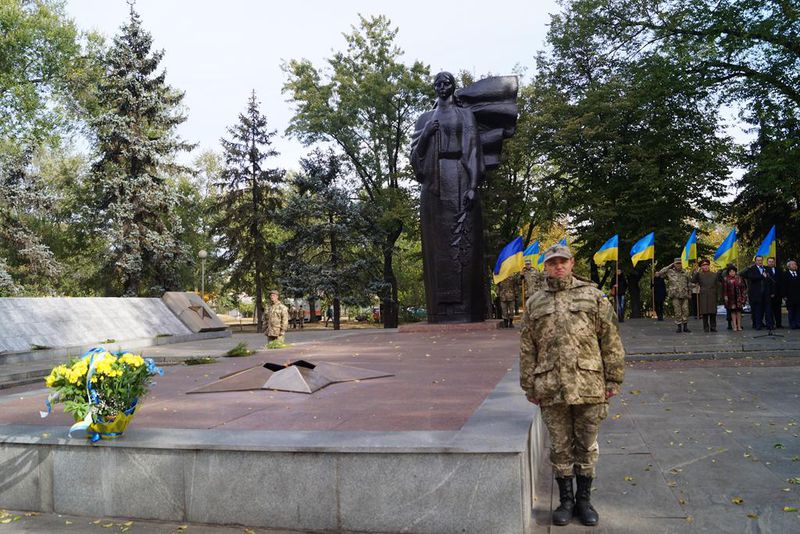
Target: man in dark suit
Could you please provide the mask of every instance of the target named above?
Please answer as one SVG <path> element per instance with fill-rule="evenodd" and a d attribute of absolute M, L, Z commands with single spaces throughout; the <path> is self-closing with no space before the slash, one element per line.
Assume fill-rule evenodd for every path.
<path fill-rule="evenodd" d="M 748 289 L 748 298 L 751 308 L 752 323 L 755 330 L 761 330 L 764 326 L 764 321 L 765 313 L 769 309 L 768 316 L 772 315 L 769 306 L 769 292 L 768 274 L 763 264 L 763 256 L 756 256 L 754 260 L 754 264 L 743 271 L 740 276 L 747 283 Z M 771 323 L 771 317 L 768 317 L 768 323 Z"/>
<path fill-rule="evenodd" d="M 770 296 L 770 306 L 774 322 L 775 328 L 782 328 L 782 314 L 781 310 L 782 306 L 781 291 L 781 284 L 783 275 L 783 271 L 776 264 L 775 258 L 769 257 L 767 260 L 767 267 L 766 269 L 770 276 L 772 283 L 772 288 Z"/>
<path fill-rule="evenodd" d="M 795 329 L 800 329 L 800 273 L 798 273 L 798 265 L 796 261 L 790 261 L 787 265 L 787 271 L 784 272 L 781 287 L 782 295 L 786 300 L 786 305 L 788 313 L 788 323 L 790 328 Z"/>

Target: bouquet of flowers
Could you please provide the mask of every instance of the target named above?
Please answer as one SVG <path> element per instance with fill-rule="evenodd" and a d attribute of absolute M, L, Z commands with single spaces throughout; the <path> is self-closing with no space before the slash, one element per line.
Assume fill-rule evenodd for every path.
<path fill-rule="evenodd" d="M 154 364 L 153 360 L 128 352 L 112 353 L 102 348 L 94 348 L 79 358 L 54 368 L 45 379 L 46 386 L 52 390 L 47 402 L 47 412 L 41 412 L 43 418 L 51 412 L 53 403 L 63 403 L 66 412 L 72 414 L 77 422 L 70 430 L 70 434 L 76 430 L 86 429 L 93 442 L 101 438 L 116 437 L 120 435 L 132 417 L 138 401 L 146 395 L 155 374 L 163 375 L 163 371 Z"/>

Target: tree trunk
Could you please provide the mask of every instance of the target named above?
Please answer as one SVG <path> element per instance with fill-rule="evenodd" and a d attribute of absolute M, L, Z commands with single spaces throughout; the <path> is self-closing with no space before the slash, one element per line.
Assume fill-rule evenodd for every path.
<path fill-rule="evenodd" d="M 389 287 L 389 291 L 385 291 L 383 301 L 381 308 L 381 319 L 385 328 L 398 328 L 398 291 L 397 280 L 392 266 L 394 246 L 402 231 L 402 222 L 398 220 L 393 221 L 394 229 L 387 234 L 386 240 L 383 251 L 384 255 L 384 281 Z"/>
<path fill-rule="evenodd" d="M 333 330 L 340 330 L 340 325 L 341 309 L 340 300 L 338 297 L 334 297 L 333 302 Z"/>
<path fill-rule="evenodd" d="M 331 267 L 334 272 L 338 272 L 339 261 L 338 250 L 338 243 L 336 238 L 336 234 L 334 230 L 334 217 L 333 213 L 329 213 L 329 227 L 330 231 L 329 235 L 331 255 Z M 334 283 L 333 310 L 333 330 L 340 330 L 340 308 L 339 289 L 338 284 L 335 279 Z"/>
<path fill-rule="evenodd" d="M 640 281 L 642 277 L 641 273 L 637 271 L 634 271 L 628 275 L 628 290 L 630 297 L 630 302 L 631 318 L 642 318 L 641 309 L 641 302 Z"/>
<path fill-rule="evenodd" d="M 319 321 L 316 314 L 316 301 L 317 301 L 316 297 L 310 297 L 307 299 L 309 306 L 309 312 L 310 314 L 309 323 L 314 323 Z"/>

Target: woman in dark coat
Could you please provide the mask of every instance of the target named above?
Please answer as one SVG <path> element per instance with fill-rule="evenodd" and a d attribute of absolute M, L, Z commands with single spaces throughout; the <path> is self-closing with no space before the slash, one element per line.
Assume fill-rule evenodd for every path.
<path fill-rule="evenodd" d="M 743 280 L 739 277 L 735 266 L 729 266 L 726 275 L 723 279 L 722 289 L 724 302 L 726 308 L 730 313 L 732 324 L 733 331 L 742 331 L 741 320 L 743 307 L 747 299 L 747 290 Z"/>
<path fill-rule="evenodd" d="M 716 332 L 716 318 L 719 287 L 719 282 L 716 273 L 710 271 L 710 261 L 704 258 L 700 263 L 700 270 L 695 273 L 693 277 L 692 282 L 699 285 L 700 289 L 699 298 L 699 313 L 702 315 L 704 332 Z"/>

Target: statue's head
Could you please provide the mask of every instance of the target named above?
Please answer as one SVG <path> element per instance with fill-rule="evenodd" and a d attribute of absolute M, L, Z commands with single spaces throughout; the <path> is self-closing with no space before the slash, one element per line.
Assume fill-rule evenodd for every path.
<path fill-rule="evenodd" d="M 448 98 L 454 94 L 456 86 L 455 78 L 451 73 L 443 71 L 437 74 L 434 79 L 434 89 L 438 97 L 442 99 Z"/>

